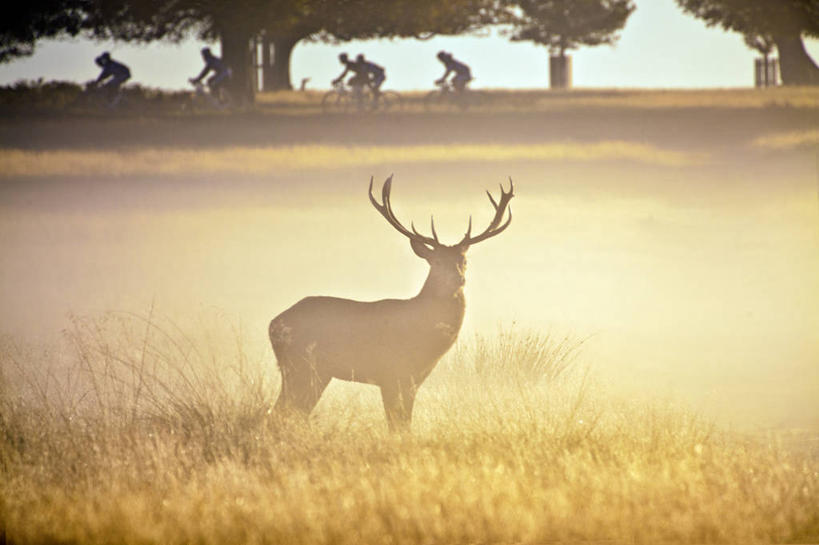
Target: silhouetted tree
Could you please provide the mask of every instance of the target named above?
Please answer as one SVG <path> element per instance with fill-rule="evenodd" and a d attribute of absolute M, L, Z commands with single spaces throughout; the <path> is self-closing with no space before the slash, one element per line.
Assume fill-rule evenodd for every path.
<path fill-rule="evenodd" d="M 330 42 L 375 38 L 425 38 L 435 34 L 459 34 L 499 20 L 505 8 L 500 0 L 366 0 L 288 0 L 279 3 L 279 9 L 272 13 L 265 25 L 264 33 L 265 47 L 272 46 L 269 66 L 265 69 L 266 89 L 291 89 L 290 68 L 290 59 L 293 49 L 301 40 L 314 40 Z"/>
<path fill-rule="evenodd" d="M 4 8 L 4 13 L 0 20 L 0 62 L 6 62 L 18 57 L 32 55 L 36 42 L 41 39 L 62 36 L 76 36 L 81 32 L 83 20 L 83 3 L 78 0 L 33 0 L 24 2 L 12 2 Z"/>
<path fill-rule="evenodd" d="M 773 51 L 776 45 L 771 35 L 747 34 L 743 36 L 745 44 L 750 48 L 760 53 L 766 60 Z"/>
<path fill-rule="evenodd" d="M 118 39 L 128 41 L 149 42 L 157 40 L 178 41 L 192 34 L 206 41 L 219 41 L 221 45 L 221 55 L 233 71 L 233 76 L 228 85 L 234 98 L 252 100 L 253 96 L 251 73 L 251 41 L 261 30 L 264 19 L 277 4 L 276 0 L 176 0 L 172 2 L 165 0 L 134 0 L 122 2 L 112 2 L 108 0 L 86 0 L 88 4 L 84 26 L 93 37 Z"/>
<path fill-rule="evenodd" d="M 126 0 L 115 2 L 108 0 L 33 0 L 22 7 L 14 5 L 11 17 L 5 17 L 0 25 L 0 60 L 30 53 L 39 38 L 84 34 L 94 38 L 144 42 L 159 40 L 178 41 L 193 34 L 206 41 L 220 41 L 222 58 L 234 70 L 230 88 L 235 97 L 253 98 L 252 75 L 252 48 L 259 36 L 264 36 L 273 47 L 273 87 L 290 89 L 290 57 L 295 44 L 304 39 L 335 41 L 384 37 L 424 37 L 435 33 L 446 34 L 460 33 L 495 20 L 494 15 L 501 11 L 502 0 L 316 0 Z"/>
<path fill-rule="evenodd" d="M 747 36 L 770 36 L 778 50 L 783 83 L 787 85 L 819 85 L 819 68 L 808 54 L 804 46 L 803 37 L 819 37 L 819 0 L 676 0 L 677 4 L 686 12 L 704 20 L 708 26 L 720 26 L 728 30 L 739 32 Z"/>
<path fill-rule="evenodd" d="M 513 3 L 520 9 L 512 35 L 512 41 L 531 41 L 548 47 L 552 53 L 564 57 L 567 50 L 575 49 L 581 46 L 612 45 L 619 39 L 618 31 L 622 29 L 635 7 L 631 0 L 518 0 Z"/>

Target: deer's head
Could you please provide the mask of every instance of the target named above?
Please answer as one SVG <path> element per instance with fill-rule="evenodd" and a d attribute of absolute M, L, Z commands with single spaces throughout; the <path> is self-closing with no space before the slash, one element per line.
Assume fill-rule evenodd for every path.
<path fill-rule="evenodd" d="M 510 177 L 510 190 L 506 193 L 501 185 L 501 197 L 497 202 L 488 191 L 487 194 L 495 210 L 495 216 L 486 229 L 480 235 L 471 236 L 472 222 L 471 215 L 468 228 L 462 240 L 454 245 L 443 244 L 438 239 L 433 220 L 431 218 L 431 237 L 420 234 L 411 222 L 411 229 L 405 228 L 398 220 L 392 211 L 390 198 L 392 175 L 383 183 L 381 204 L 373 196 L 373 180 L 371 176 L 369 191 L 369 197 L 372 204 L 396 230 L 408 238 L 415 254 L 427 261 L 430 266 L 430 273 L 425 288 L 434 291 L 437 295 L 451 294 L 462 288 L 465 282 L 466 259 L 465 255 L 470 246 L 499 234 L 508 227 L 512 218 L 509 202 L 513 196 L 513 185 Z M 508 217 L 504 223 L 503 219 L 508 209 Z"/>

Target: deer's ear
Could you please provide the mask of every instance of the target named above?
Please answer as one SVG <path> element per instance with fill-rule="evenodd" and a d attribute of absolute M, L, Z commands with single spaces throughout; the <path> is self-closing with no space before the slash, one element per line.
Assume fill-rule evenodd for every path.
<path fill-rule="evenodd" d="M 415 254 L 422 258 L 427 260 L 431 258 L 433 251 L 425 244 L 415 239 L 410 239 L 410 243 L 413 250 Z"/>

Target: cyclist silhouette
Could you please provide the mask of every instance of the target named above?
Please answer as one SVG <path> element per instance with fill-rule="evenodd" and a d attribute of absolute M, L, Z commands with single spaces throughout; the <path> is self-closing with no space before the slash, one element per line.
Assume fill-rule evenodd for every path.
<path fill-rule="evenodd" d="M 361 68 L 361 72 L 366 76 L 366 84 L 372 89 L 373 93 L 376 98 L 380 95 L 380 88 L 386 78 L 384 68 L 370 61 L 366 60 L 363 54 L 359 54 L 356 58 L 356 62 Z"/>
<path fill-rule="evenodd" d="M 454 89 L 458 92 L 462 92 L 466 86 L 472 79 L 470 67 L 465 64 L 454 59 L 452 55 L 444 51 L 440 51 L 437 55 L 437 59 L 444 64 L 446 71 L 442 77 L 435 81 L 436 84 L 442 84 L 452 72 L 455 74 L 451 82 Z"/>
<path fill-rule="evenodd" d="M 368 75 L 365 71 L 364 67 L 355 61 L 351 61 L 346 53 L 341 53 L 338 58 L 340 63 L 344 66 L 344 71 L 336 78 L 332 80 L 332 84 L 336 85 L 342 81 L 348 73 L 352 72 L 354 75 L 347 81 L 347 85 L 351 87 L 356 93 L 360 94 L 363 87 L 368 84 L 369 80 Z"/>
<path fill-rule="evenodd" d="M 201 54 L 205 64 L 204 68 L 197 77 L 188 80 L 193 84 L 198 84 L 208 73 L 213 72 L 206 82 L 212 96 L 221 100 L 221 95 L 220 90 L 230 78 L 233 75 L 231 69 L 218 57 L 213 54 L 208 46 L 201 50 Z"/>
<path fill-rule="evenodd" d="M 112 59 L 109 52 L 107 51 L 95 58 L 95 63 L 103 69 L 97 79 L 93 82 L 93 86 L 104 91 L 110 106 L 116 106 L 121 99 L 120 88 L 124 82 L 131 78 L 130 69 L 125 65 Z"/>

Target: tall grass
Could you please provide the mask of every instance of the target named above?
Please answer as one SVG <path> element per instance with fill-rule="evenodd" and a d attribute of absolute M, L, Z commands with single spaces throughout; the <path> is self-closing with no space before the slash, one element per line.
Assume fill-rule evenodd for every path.
<path fill-rule="evenodd" d="M 575 339 L 568 335 L 558 336 L 533 330 L 522 329 L 514 325 L 508 328 L 499 328 L 497 335 L 493 337 L 477 333 L 471 342 L 462 343 L 456 346 L 457 357 L 468 362 L 470 371 L 479 376 L 484 376 L 493 381 L 506 381 L 518 384 L 535 385 L 542 381 L 546 381 L 550 384 L 572 371 L 584 341 Z"/>
<path fill-rule="evenodd" d="M 751 440 L 719 430 L 684 409 L 619 400 L 597 390 L 570 362 L 578 343 L 508 328 L 495 339 L 483 337 L 453 353 L 420 392 L 412 434 L 388 435 L 377 392 L 370 387 L 333 384 L 308 423 L 278 420 L 267 411 L 278 390 L 276 371 L 266 350 L 254 355 L 244 333 L 218 317 L 184 330 L 166 319 L 117 314 L 98 319 L 74 319 L 62 350 L 46 352 L 4 340 L 0 370 L 0 517 L 9 543 L 537 543 L 563 541 L 650 542 L 769 542 L 819 539 L 819 461 L 770 442 Z"/>

